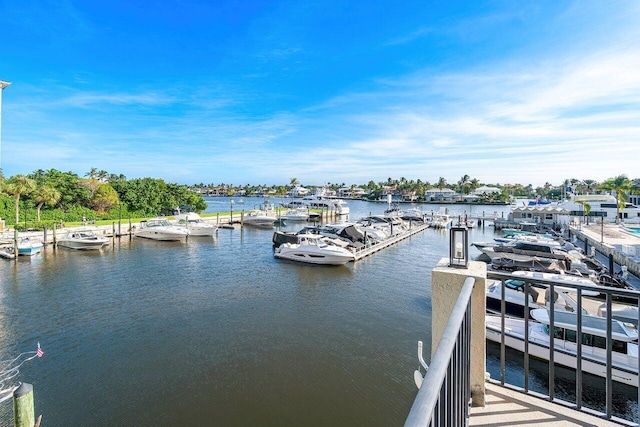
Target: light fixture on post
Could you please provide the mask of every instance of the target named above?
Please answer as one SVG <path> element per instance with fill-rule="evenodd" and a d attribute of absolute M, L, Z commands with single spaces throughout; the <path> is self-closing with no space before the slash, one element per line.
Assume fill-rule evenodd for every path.
<path fill-rule="evenodd" d="M 450 230 L 450 259 L 449 266 L 456 268 L 467 268 L 469 258 L 468 249 L 468 231 L 466 227 L 452 227 Z"/>

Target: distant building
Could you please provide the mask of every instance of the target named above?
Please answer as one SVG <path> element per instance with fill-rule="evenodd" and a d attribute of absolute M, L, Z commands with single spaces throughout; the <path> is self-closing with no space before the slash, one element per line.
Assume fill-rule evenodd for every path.
<path fill-rule="evenodd" d="M 343 187 L 338 189 L 336 195 L 340 198 L 345 198 L 360 199 L 366 195 L 366 191 L 360 187 L 349 188 L 351 187 Z"/>
<path fill-rule="evenodd" d="M 495 187 L 482 186 L 472 191 L 471 195 L 476 196 L 480 196 L 484 194 L 488 195 L 490 194 L 497 193 L 501 193 L 501 191 L 499 188 Z"/>
<path fill-rule="evenodd" d="M 448 188 L 438 189 L 440 188 L 435 188 L 425 191 L 425 197 L 426 201 L 453 202 L 456 192 Z"/>
<path fill-rule="evenodd" d="M 289 196 L 293 198 L 300 198 L 305 196 L 309 194 L 310 190 L 304 187 L 300 186 L 296 186 L 289 191 Z"/>

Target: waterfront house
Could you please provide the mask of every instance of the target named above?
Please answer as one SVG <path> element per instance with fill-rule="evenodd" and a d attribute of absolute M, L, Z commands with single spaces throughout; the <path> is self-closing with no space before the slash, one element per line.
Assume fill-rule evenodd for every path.
<path fill-rule="evenodd" d="M 440 188 L 435 188 L 425 191 L 425 201 L 448 202 L 453 202 L 456 192 L 448 188 L 438 189 Z"/>

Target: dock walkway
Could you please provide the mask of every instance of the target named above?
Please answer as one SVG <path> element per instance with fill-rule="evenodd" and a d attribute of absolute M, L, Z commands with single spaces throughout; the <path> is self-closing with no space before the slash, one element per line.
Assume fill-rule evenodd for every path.
<path fill-rule="evenodd" d="M 427 223 L 426 225 L 420 225 L 418 226 L 412 225 L 410 229 L 403 232 L 390 237 L 382 242 L 373 245 L 367 246 L 361 249 L 356 250 L 355 255 L 355 261 L 357 261 L 379 251 L 395 244 L 409 237 L 425 230 L 430 227 Z"/>

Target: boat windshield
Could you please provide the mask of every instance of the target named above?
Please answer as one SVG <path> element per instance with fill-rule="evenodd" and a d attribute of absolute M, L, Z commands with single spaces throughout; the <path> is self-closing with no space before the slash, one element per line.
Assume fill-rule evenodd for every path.
<path fill-rule="evenodd" d="M 170 226 L 170 223 L 166 220 L 155 220 L 151 221 L 147 221 L 146 224 L 147 227 L 153 227 Z"/>

